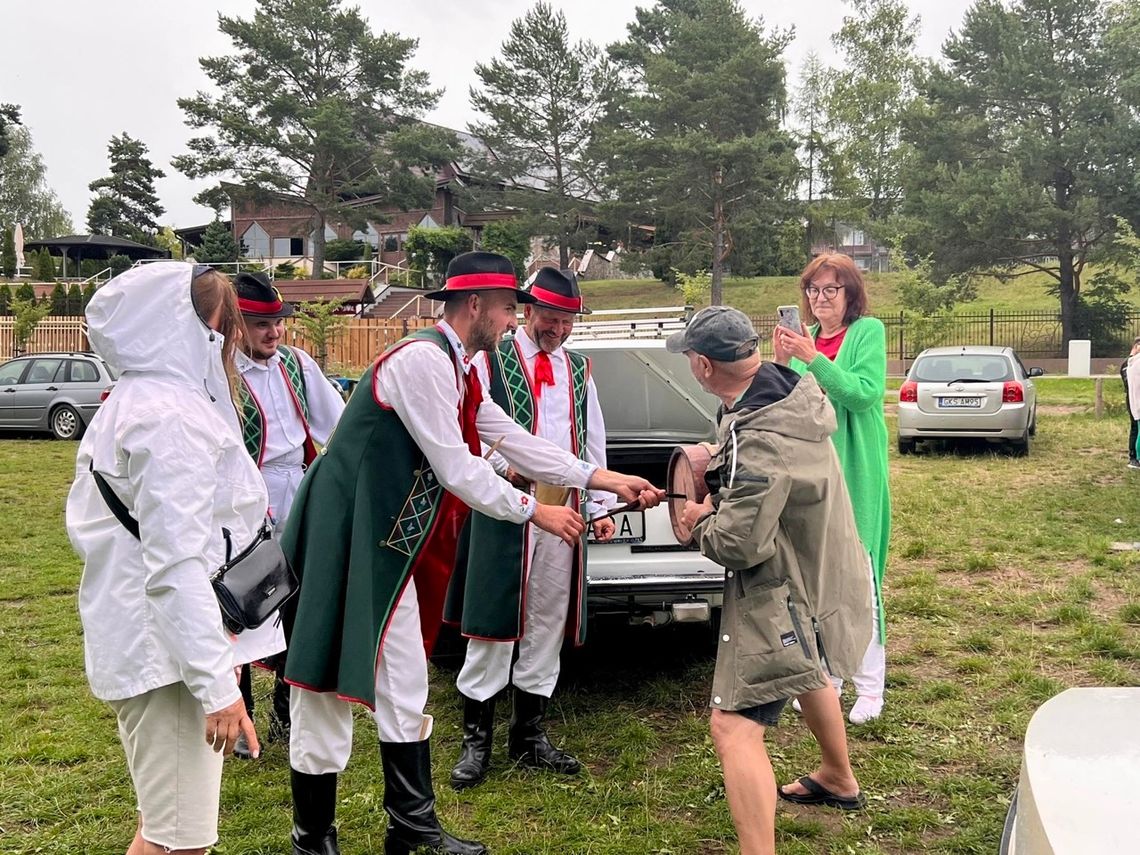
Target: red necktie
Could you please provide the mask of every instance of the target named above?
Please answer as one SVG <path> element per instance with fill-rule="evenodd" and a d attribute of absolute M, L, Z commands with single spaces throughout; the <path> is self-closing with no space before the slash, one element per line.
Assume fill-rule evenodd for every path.
<path fill-rule="evenodd" d="M 535 369 L 535 394 L 537 399 L 541 397 L 543 385 L 554 386 L 554 378 L 551 360 L 548 354 L 544 351 L 540 350 L 536 356 Z"/>
<path fill-rule="evenodd" d="M 460 409 L 460 424 L 462 434 L 472 453 L 477 456 L 481 454 L 480 443 L 476 423 L 477 412 L 483 399 L 482 387 L 476 370 L 472 365 L 465 375 L 465 390 Z"/>

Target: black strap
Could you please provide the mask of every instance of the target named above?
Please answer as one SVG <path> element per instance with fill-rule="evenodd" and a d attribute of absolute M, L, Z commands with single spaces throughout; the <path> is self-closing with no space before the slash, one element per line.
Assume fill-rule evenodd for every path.
<path fill-rule="evenodd" d="M 139 524 L 129 513 L 128 509 L 115 493 L 102 475 L 93 469 L 93 461 L 89 467 L 101 495 L 108 507 L 121 524 L 137 539 L 141 540 Z"/>

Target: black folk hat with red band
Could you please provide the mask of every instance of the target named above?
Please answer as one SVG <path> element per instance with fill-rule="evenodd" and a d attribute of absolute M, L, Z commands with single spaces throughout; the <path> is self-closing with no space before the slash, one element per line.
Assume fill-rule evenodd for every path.
<path fill-rule="evenodd" d="M 535 306 L 577 314 L 592 314 L 591 310 L 584 307 L 576 275 L 570 270 L 561 270 L 547 266 L 539 270 L 529 290 L 530 295 L 535 298 Z"/>
<path fill-rule="evenodd" d="M 239 309 L 243 315 L 264 318 L 278 318 L 291 316 L 294 312 L 294 307 L 289 303 L 282 301 L 280 294 L 264 273 L 240 272 L 233 278 L 238 297 Z"/>
<path fill-rule="evenodd" d="M 506 290 L 515 292 L 519 303 L 532 303 L 536 301 L 527 292 L 519 288 L 513 265 L 506 257 L 490 252 L 474 251 L 457 255 L 448 265 L 444 288 L 426 294 L 429 299 L 446 300 L 457 294 L 464 294 L 492 290 Z"/>

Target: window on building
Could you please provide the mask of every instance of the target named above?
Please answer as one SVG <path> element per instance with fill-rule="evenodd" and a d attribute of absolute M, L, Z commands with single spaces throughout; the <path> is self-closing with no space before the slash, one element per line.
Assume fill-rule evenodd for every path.
<path fill-rule="evenodd" d="M 254 221 L 241 236 L 241 242 L 244 247 L 244 254 L 249 258 L 265 258 L 271 255 L 271 248 L 269 235 Z"/>
<path fill-rule="evenodd" d="M 299 257 L 304 255 L 304 242 L 303 238 L 293 237 L 285 237 L 281 238 L 274 238 L 272 243 L 273 253 L 273 257 Z"/>
<path fill-rule="evenodd" d="M 861 230 L 856 230 L 852 232 L 851 245 L 865 245 L 865 233 Z"/>
<path fill-rule="evenodd" d="M 389 234 L 384 237 L 383 248 L 383 252 L 394 252 L 398 251 L 400 247 L 399 236 L 394 234 Z"/>

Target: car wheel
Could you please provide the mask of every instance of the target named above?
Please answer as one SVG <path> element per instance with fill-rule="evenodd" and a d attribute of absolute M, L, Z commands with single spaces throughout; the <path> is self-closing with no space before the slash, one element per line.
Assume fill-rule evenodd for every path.
<path fill-rule="evenodd" d="M 899 437 L 897 445 L 899 454 L 902 455 L 910 454 L 914 453 L 916 446 L 916 440 L 914 439 Z"/>
<path fill-rule="evenodd" d="M 1028 426 L 1020 439 L 1010 441 L 1009 450 L 1015 456 L 1025 456 L 1029 453 L 1030 445 L 1030 431 Z"/>
<path fill-rule="evenodd" d="M 85 427 L 77 411 L 69 405 L 64 404 L 53 410 L 50 419 L 51 432 L 56 439 L 63 440 L 77 440 L 82 436 Z"/>

